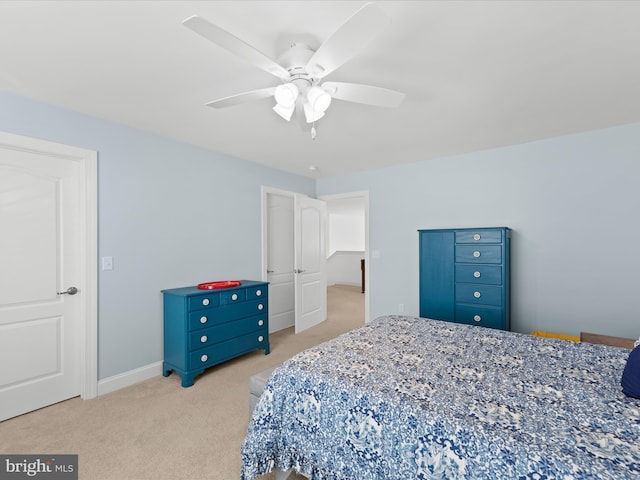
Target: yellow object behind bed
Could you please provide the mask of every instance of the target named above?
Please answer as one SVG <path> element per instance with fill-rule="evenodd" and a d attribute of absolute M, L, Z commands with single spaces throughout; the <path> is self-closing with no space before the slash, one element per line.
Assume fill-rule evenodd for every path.
<path fill-rule="evenodd" d="M 578 342 L 580 341 L 580 337 L 553 333 L 541 331 L 533 331 L 532 330 L 531 335 L 550 338 L 554 338 Z"/>

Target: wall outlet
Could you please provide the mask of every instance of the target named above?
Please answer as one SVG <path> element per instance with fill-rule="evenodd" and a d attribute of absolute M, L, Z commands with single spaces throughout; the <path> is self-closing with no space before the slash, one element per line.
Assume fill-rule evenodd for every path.
<path fill-rule="evenodd" d="M 404 313 L 404 304 L 402 303 L 400 303 L 398 307 L 398 312 L 400 313 Z"/>

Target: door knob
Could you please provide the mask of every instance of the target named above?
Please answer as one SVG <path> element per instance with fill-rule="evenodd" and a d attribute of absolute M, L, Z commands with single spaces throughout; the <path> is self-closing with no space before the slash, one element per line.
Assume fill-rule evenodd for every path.
<path fill-rule="evenodd" d="M 78 289 L 76 287 L 72 286 L 73 287 L 69 287 L 66 291 L 61 292 L 57 292 L 57 295 L 63 295 L 67 294 L 70 295 L 76 295 L 74 294 L 78 293 Z"/>
<path fill-rule="evenodd" d="M 294 273 L 298 273 L 297 274 L 305 272 L 306 271 L 301 269 L 298 269 L 294 270 Z"/>

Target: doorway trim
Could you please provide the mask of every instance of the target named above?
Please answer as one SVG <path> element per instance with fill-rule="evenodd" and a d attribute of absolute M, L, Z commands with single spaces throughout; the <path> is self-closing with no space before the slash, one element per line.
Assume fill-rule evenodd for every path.
<path fill-rule="evenodd" d="M 97 284 L 97 214 L 98 210 L 97 191 L 97 152 L 50 141 L 0 131 L 0 144 L 11 149 L 61 157 L 78 163 L 81 182 L 79 189 L 81 201 L 79 206 L 80 226 L 80 253 L 81 287 L 83 291 L 81 309 L 85 318 L 81 323 L 80 362 L 80 396 L 84 399 L 97 397 L 97 345 Z"/>
<path fill-rule="evenodd" d="M 338 194 L 322 195 L 317 198 L 329 202 L 332 200 L 352 198 L 362 198 L 364 205 L 365 253 L 364 251 L 365 263 L 365 324 L 370 322 L 370 298 L 369 293 L 371 290 L 370 276 L 369 233 L 369 191 L 365 190 L 360 191 L 349 192 Z"/>

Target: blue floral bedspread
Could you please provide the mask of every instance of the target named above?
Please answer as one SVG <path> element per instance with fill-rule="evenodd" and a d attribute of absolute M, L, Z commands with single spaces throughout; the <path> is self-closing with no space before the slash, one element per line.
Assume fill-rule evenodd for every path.
<path fill-rule="evenodd" d="M 640 401 L 623 396 L 619 382 L 630 350 L 533 336 L 407 316 L 388 316 L 299 354 L 283 364 L 272 374 L 253 414 L 242 449 L 241 480 L 249 480 L 276 468 L 293 469 L 314 480 L 496 479 L 640 479 Z"/>

